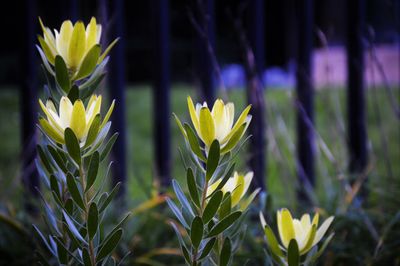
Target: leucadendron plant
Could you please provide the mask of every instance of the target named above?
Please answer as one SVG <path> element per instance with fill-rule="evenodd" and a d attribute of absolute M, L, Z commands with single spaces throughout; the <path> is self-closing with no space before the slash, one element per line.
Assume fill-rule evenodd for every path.
<path fill-rule="evenodd" d="M 185 139 L 186 149 L 189 159 L 182 158 L 186 172 L 186 182 L 189 193 L 189 197 L 185 195 L 180 185 L 176 180 L 172 181 L 173 188 L 179 203 L 175 203 L 171 199 L 167 199 L 167 203 L 181 225 L 171 223 L 177 235 L 186 265 L 230 265 L 234 254 L 240 245 L 240 241 L 245 231 L 244 218 L 250 204 L 260 190 L 258 189 L 246 197 L 246 193 L 253 177 L 253 172 L 245 174 L 234 172 L 234 158 L 245 141 L 243 137 L 252 117 L 248 114 L 251 106 L 246 107 L 234 124 L 234 103 L 225 104 L 221 99 L 216 100 L 211 112 L 206 104 L 199 104 L 195 107 L 190 97 L 188 97 L 188 108 L 194 129 L 187 123 L 182 124 L 179 119 L 175 116 L 176 121 Z"/>
<path fill-rule="evenodd" d="M 39 156 L 37 167 L 47 189 L 42 197 L 43 201 L 43 216 L 48 227 L 45 231 L 33 226 L 53 259 L 48 261 L 42 256 L 44 264 L 67 265 L 104 265 L 108 263 L 115 264 L 112 254 L 123 234 L 122 226 L 130 214 L 126 214 L 119 223 L 109 230 L 105 228 L 104 217 L 121 184 L 116 184 L 109 193 L 103 190 L 111 166 L 110 162 L 105 176 L 99 177 L 99 166 L 104 162 L 119 134 L 115 133 L 107 139 L 111 124 L 109 120 L 114 107 L 114 100 L 105 115 L 101 112 L 102 96 L 93 94 L 105 74 L 104 68 L 108 60 L 106 56 L 115 41 L 100 55 L 101 49 L 99 44 L 101 33 L 101 26 L 96 24 L 96 19 L 92 18 L 85 31 L 84 23 L 78 20 L 73 27 L 71 20 L 63 22 L 60 31 L 55 30 L 55 35 L 40 21 L 45 37 L 39 36 L 41 48 L 37 46 L 46 70 L 54 79 L 49 79 L 49 84 L 45 86 L 46 100 L 39 99 L 39 104 L 43 113 L 39 116 L 39 128 L 44 135 L 37 148 Z"/>
<path fill-rule="evenodd" d="M 262 213 L 260 211 L 260 220 L 264 231 L 271 256 L 274 262 L 278 265 L 298 266 L 299 265 L 309 266 L 315 264 L 317 260 L 322 254 L 332 238 L 334 234 L 333 233 L 328 236 L 320 248 L 318 249 L 318 244 L 326 233 L 334 219 L 333 215 L 325 220 L 319 228 L 319 213 L 315 214 L 312 220 L 309 214 L 305 214 L 299 219 L 292 218 L 290 211 L 284 208 L 277 211 L 277 224 L 281 245 L 279 245 L 277 238 L 270 227 L 266 222 Z"/>

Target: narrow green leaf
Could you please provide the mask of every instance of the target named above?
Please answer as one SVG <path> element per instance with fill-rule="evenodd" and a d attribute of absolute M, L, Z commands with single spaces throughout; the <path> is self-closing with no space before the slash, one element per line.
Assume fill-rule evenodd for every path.
<path fill-rule="evenodd" d="M 58 254 L 57 258 L 61 266 L 62 265 L 66 265 L 68 261 L 68 253 L 64 245 L 61 244 L 61 239 L 60 241 L 56 241 L 57 243 L 57 254 Z M 53 237 L 51 236 L 49 237 L 53 239 L 57 238 L 58 237 Z"/>
<path fill-rule="evenodd" d="M 219 266 L 227 266 L 230 260 L 232 251 L 231 248 L 231 242 L 229 237 L 228 237 L 224 239 L 224 242 L 221 251 L 219 261 Z"/>
<path fill-rule="evenodd" d="M 182 252 L 183 255 L 185 260 L 188 264 L 189 265 L 191 265 L 191 259 L 188 251 L 186 247 L 186 245 L 180 233 L 180 232 L 177 227 L 173 222 L 170 222 L 170 223 L 178 238 Z"/>
<path fill-rule="evenodd" d="M 208 237 L 212 237 L 219 234 L 229 227 L 241 216 L 242 212 L 241 211 L 237 211 L 232 213 L 223 219 L 214 226 L 208 234 L 207 238 Z"/>
<path fill-rule="evenodd" d="M 64 206 L 64 208 L 66 212 L 70 215 L 72 215 L 74 210 L 74 204 L 72 199 L 70 198 L 69 198 L 65 201 Z"/>
<path fill-rule="evenodd" d="M 222 219 L 231 213 L 231 194 L 232 193 L 228 192 L 224 195 L 221 205 L 221 207 L 219 209 L 219 218 Z"/>
<path fill-rule="evenodd" d="M 194 213 L 190 204 L 187 198 L 181 188 L 178 182 L 174 179 L 173 178 L 172 183 L 173 189 L 177 197 L 183 208 L 187 210 L 192 217 L 192 218 L 194 217 Z"/>
<path fill-rule="evenodd" d="M 207 204 L 203 214 L 202 217 L 205 224 L 206 224 L 213 218 L 217 211 L 221 203 L 223 196 L 223 192 L 219 190 L 213 195 Z"/>
<path fill-rule="evenodd" d="M 200 255 L 198 260 L 202 260 L 203 259 L 207 256 L 208 256 L 208 255 L 212 249 L 216 241 L 216 238 L 214 237 L 210 239 L 205 245 L 202 251 L 201 250 L 201 255 Z"/>
<path fill-rule="evenodd" d="M 85 266 L 92 266 L 90 256 L 87 248 L 83 248 L 82 251 L 82 257 L 84 265 Z"/>
<path fill-rule="evenodd" d="M 69 92 L 67 96 L 70 100 L 74 105 L 75 101 L 79 99 L 79 87 L 77 85 L 73 85 Z"/>
<path fill-rule="evenodd" d="M 60 169 L 65 173 L 68 171 L 62 158 L 56 149 L 50 145 L 47 145 L 47 148 L 51 155 L 54 160 Z"/>
<path fill-rule="evenodd" d="M 300 262 L 300 257 L 298 245 L 296 240 L 294 239 L 292 239 L 289 243 L 287 255 L 288 266 L 298 266 Z"/>
<path fill-rule="evenodd" d="M 74 223 L 67 213 L 64 210 L 63 212 L 63 216 L 66 222 L 66 224 L 68 228 L 73 234 L 77 239 L 83 243 L 87 244 L 86 240 L 85 240 L 79 232 L 79 231 L 76 227 Z"/>
<path fill-rule="evenodd" d="M 74 253 L 70 251 L 58 237 L 55 237 L 54 239 L 56 243 L 60 246 L 64 248 L 63 249 L 67 252 L 68 252 L 69 255 L 74 258 L 77 263 L 82 264 L 82 261 L 77 256 L 76 257 Z"/>
<path fill-rule="evenodd" d="M 61 56 L 57 55 L 55 59 L 55 69 L 56 79 L 57 83 L 65 93 L 69 93 L 71 85 L 71 82 L 69 77 L 68 70 L 66 64 Z"/>
<path fill-rule="evenodd" d="M 66 128 L 64 132 L 64 136 L 67 150 L 72 159 L 79 165 L 81 165 L 81 159 L 80 148 L 78 140 L 71 128 Z"/>
<path fill-rule="evenodd" d="M 78 188 L 75 178 L 69 173 L 68 173 L 66 178 L 67 180 L 67 186 L 72 198 L 77 205 L 83 210 L 85 210 L 85 207 L 83 201 L 82 196 Z"/>
<path fill-rule="evenodd" d="M 102 213 L 107 207 L 110 204 L 112 200 L 117 194 L 121 185 L 121 182 L 118 182 L 108 196 L 102 205 L 100 206 L 99 213 Z"/>
<path fill-rule="evenodd" d="M 78 80 L 84 78 L 88 76 L 92 73 L 95 68 L 97 64 L 97 62 L 100 56 L 101 49 L 99 44 L 97 44 L 92 47 L 87 53 L 81 64 L 81 65 L 77 73 L 74 78 L 74 80 Z"/>
<path fill-rule="evenodd" d="M 117 246 L 121 238 L 123 233 L 123 229 L 119 229 L 113 233 L 110 237 L 107 237 L 107 239 L 105 242 L 101 244 L 99 251 L 96 258 L 98 262 L 99 261 L 100 261 L 110 254 Z"/>
<path fill-rule="evenodd" d="M 198 207 L 200 206 L 199 194 L 198 191 L 196 181 L 191 168 L 188 168 L 187 171 L 187 183 L 189 192 L 192 200 L 194 204 Z"/>
<path fill-rule="evenodd" d="M 99 154 L 97 150 L 96 152 L 94 152 L 90 159 L 87 175 L 87 181 L 85 191 L 88 191 L 94 183 L 97 177 L 99 166 Z"/>
<path fill-rule="evenodd" d="M 115 142 L 116 141 L 119 134 L 120 133 L 114 133 L 114 134 L 109 140 L 102 151 L 101 150 L 100 161 L 101 162 L 107 157 L 111 150 Z"/>
<path fill-rule="evenodd" d="M 60 190 L 57 179 L 54 175 L 50 175 L 50 186 L 51 190 L 52 190 L 59 200 L 61 199 Z"/>
<path fill-rule="evenodd" d="M 268 224 L 265 224 L 264 231 L 270 251 L 273 253 L 278 257 L 284 257 L 284 256 L 280 248 L 277 240 L 272 230 Z"/>
<path fill-rule="evenodd" d="M 203 236 L 204 226 L 201 217 L 197 216 L 193 219 L 193 220 L 191 225 L 190 236 L 192 244 L 196 250 L 198 248 L 201 242 Z"/>
<path fill-rule="evenodd" d="M 324 242 L 323 244 L 316 254 L 312 257 L 311 262 L 313 264 L 315 263 L 317 259 L 321 256 L 327 247 L 329 243 L 332 239 L 334 235 L 334 233 L 330 234 Z"/>
<path fill-rule="evenodd" d="M 84 148 L 86 148 L 90 146 L 95 140 L 96 139 L 99 132 L 100 120 L 100 114 L 97 114 L 94 118 L 89 128 L 87 137 L 85 143 Z"/>
<path fill-rule="evenodd" d="M 168 205 L 174 214 L 180 222 L 184 227 L 189 228 L 189 226 L 185 219 L 184 218 L 180 210 L 171 199 L 167 198 L 166 201 Z"/>
<path fill-rule="evenodd" d="M 218 165 L 220 157 L 220 147 L 219 142 L 218 140 L 214 140 L 211 145 L 210 148 L 208 155 L 206 167 L 206 180 L 209 181 L 214 173 Z"/>
<path fill-rule="evenodd" d="M 95 202 L 92 202 L 90 205 L 88 214 L 87 229 L 90 241 L 91 240 L 92 240 L 96 233 L 98 228 L 98 210 L 97 206 Z"/>
<path fill-rule="evenodd" d="M 53 170 L 43 149 L 40 145 L 37 145 L 37 149 L 39 157 L 42 163 L 45 167 L 46 169 L 49 173 L 53 173 Z"/>
<path fill-rule="evenodd" d="M 206 161 L 206 159 L 201 150 L 200 145 L 198 141 L 198 139 L 190 125 L 186 123 L 184 123 L 184 129 L 185 129 L 189 144 L 191 148 L 191 149 L 197 156 L 199 158 L 203 161 Z"/>

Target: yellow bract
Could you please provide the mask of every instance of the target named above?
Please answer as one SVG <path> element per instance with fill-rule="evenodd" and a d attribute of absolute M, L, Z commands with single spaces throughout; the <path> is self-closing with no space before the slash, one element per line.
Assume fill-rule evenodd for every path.
<path fill-rule="evenodd" d="M 39 19 L 43 32 L 43 37 L 39 35 L 39 41 L 42 49 L 47 59 L 51 64 L 55 65 L 55 57 L 58 55 L 62 57 L 66 64 L 72 76 L 78 72 L 86 56 L 93 47 L 99 44 L 102 31 L 101 25 L 96 23 L 96 19 L 92 17 L 89 24 L 86 27 L 82 21 L 78 21 L 73 25 L 71 21 L 67 20 L 63 22 L 59 31 L 54 28 L 54 34 L 47 26 L 46 28 L 40 19 Z M 103 54 L 96 59 L 98 64 L 102 61 L 110 50 L 115 44 L 117 40 L 114 40 L 108 47 Z"/>
<path fill-rule="evenodd" d="M 277 211 L 277 222 L 280 238 L 283 246 L 287 249 L 289 245 L 291 239 L 295 239 L 298 245 L 301 256 L 307 252 L 320 241 L 326 232 L 332 222 L 334 218 L 333 216 L 329 217 L 318 229 L 319 216 L 317 212 L 311 221 L 310 214 L 304 214 L 300 220 L 296 219 L 293 219 L 289 210 L 285 208 Z"/>
<path fill-rule="evenodd" d="M 251 115 L 248 115 L 251 107 L 250 105 L 246 107 L 234 125 L 234 103 L 229 103 L 225 104 L 220 98 L 216 100 L 211 111 L 209 109 L 206 103 L 201 104 L 197 103 L 195 107 L 190 96 L 187 100 L 190 116 L 194 127 L 197 133 L 200 138 L 208 148 L 215 139 L 219 141 L 222 153 L 231 150 L 237 143 L 243 135 L 247 128 L 251 120 Z"/>
<path fill-rule="evenodd" d="M 247 191 L 249 187 L 253 177 L 253 172 L 249 172 L 245 175 L 239 174 L 235 172 L 233 177 L 230 177 L 226 183 L 222 188 L 221 190 L 224 194 L 228 192 L 232 193 L 231 194 L 231 203 L 232 207 L 236 206 L 240 201 L 243 197 Z M 211 195 L 215 190 L 218 186 L 222 180 L 223 179 L 220 179 L 217 181 L 208 188 L 207 192 L 207 196 Z"/>
<path fill-rule="evenodd" d="M 39 102 L 41 108 L 45 114 L 47 119 L 41 118 L 39 122 L 42 128 L 48 136 L 58 143 L 64 144 L 64 132 L 66 128 L 71 128 L 78 140 L 82 143 L 86 140 L 90 127 L 97 114 L 100 114 L 102 96 L 92 95 L 88 103 L 86 108 L 80 99 L 76 100 L 73 105 L 68 97 L 63 96 L 59 103 L 59 111 L 57 112 L 54 103 L 50 100 L 46 101 L 46 106 L 40 99 Z M 100 130 L 106 124 L 114 108 L 114 100 L 100 126 Z"/>

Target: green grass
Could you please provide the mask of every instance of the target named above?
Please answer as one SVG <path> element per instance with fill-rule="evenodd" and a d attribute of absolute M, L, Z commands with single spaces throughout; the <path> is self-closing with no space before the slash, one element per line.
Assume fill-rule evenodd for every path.
<path fill-rule="evenodd" d="M 295 160 L 296 126 L 294 101 L 296 96 L 292 91 L 276 90 L 266 90 L 265 95 L 267 106 L 268 130 L 267 134 L 268 146 L 267 187 L 274 200 L 274 206 L 296 207 L 295 193 L 296 183 Z M 341 189 L 329 189 L 333 186 L 340 187 L 340 178 L 347 178 L 347 153 L 345 129 L 346 125 L 345 112 L 346 103 L 344 89 L 326 89 L 317 91 L 315 99 L 315 119 L 318 136 L 316 174 L 317 172 L 317 205 L 326 206 L 338 198 L 337 192 Z M 367 123 L 369 140 L 370 158 L 372 169 L 369 175 L 369 185 L 372 189 L 371 199 L 377 201 L 384 192 L 395 188 L 391 184 L 398 181 L 400 174 L 400 166 L 398 162 L 400 155 L 400 133 L 399 122 L 395 117 L 389 104 L 386 92 L 382 89 L 374 91 L 367 90 Z M 151 190 L 155 173 L 153 159 L 154 149 L 153 140 L 153 125 L 152 92 L 150 86 L 137 86 L 127 91 L 127 120 L 128 132 L 127 136 L 128 148 L 129 198 L 135 204 L 145 199 Z M 18 99 L 18 92 L 16 88 L 2 88 L 0 92 L 0 132 L 2 139 L 0 143 L 0 160 L 1 200 L 15 200 L 20 191 L 20 129 Z M 188 121 L 186 102 L 187 94 L 196 99 L 194 89 L 186 85 L 175 85 L 172 91 L 171 100 L 171 110 L 183 120 Z M 172 145 L 172 176 L 181 179 L 184 175 L 183 168 L 178 155 L 178 146 L 183 147 L 183 139 L 171 115 Z M 236 114 L 245 107 L 245 93 L 242 89 L 228 92 L 229 99 L 235 103 Z M 240 156 L 243 162 L 247 158 L 245 150 Z M 245 163 L 239 170 L 246 170 Z M 321 143 L 327 146 L 321 150 Z M 388 171 L 388 164 L 391 168 L 391 175 Z M 377 119 L 379 109 L 380 123 Z"/>

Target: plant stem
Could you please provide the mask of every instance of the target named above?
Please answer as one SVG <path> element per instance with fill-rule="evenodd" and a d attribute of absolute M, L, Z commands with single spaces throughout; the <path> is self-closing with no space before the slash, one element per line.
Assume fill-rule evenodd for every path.
<path fill-rule="evenodd" d="M 81 183 L 83 191 L 83 198 L 85 210 L 85 223 L 87 227 L 88 218 L 89 220 L 88 199 L 85 191 L 86 189 L 85 176 L 85 172 L 83 168 L 82 163 L 79 168 L 80 177 L 81 179 Z M 92 265 L 96 265 L 96 260 L 94 252 L 94 247 L 93 240 L 88 239 L 89 247 L 89 252 L 91 263 Z"/>

